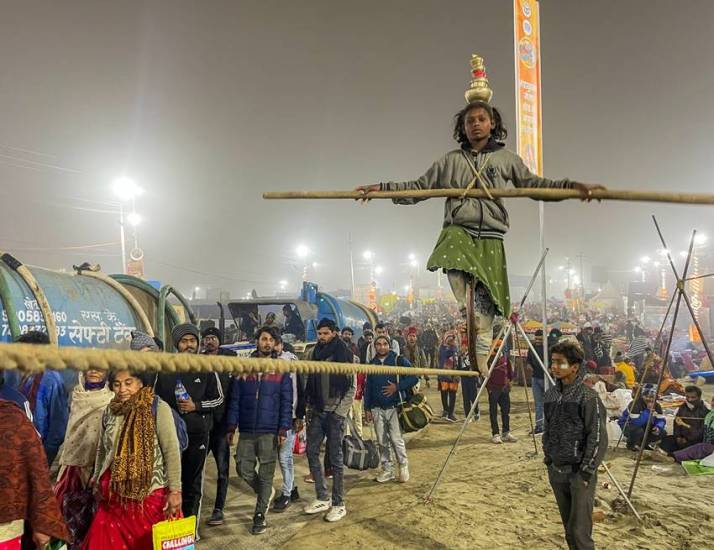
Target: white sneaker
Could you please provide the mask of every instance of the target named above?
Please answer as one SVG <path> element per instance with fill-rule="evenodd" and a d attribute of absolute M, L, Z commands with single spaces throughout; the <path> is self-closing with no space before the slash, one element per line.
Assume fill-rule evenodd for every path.
<path fill-rule="evenodd" d="M 311 504 L 307 505 L 304 509 L 304 513 L 310 515 L 318 514 L 330 510 L 331 504 L 331 500 L 321 500 L 315 499 Z"/>
<path fill-rule="evenodd" d="M 405 483 L 409 481 L 410 477 L 410 473 L 408 468 L 408 464 L 404 464 L 399 466 L 399 482 L 401 483 Z"/>
<path fill-rule="evenodd" d="M 498 434 L 496 434 L 492 436 L 491 441 L 492 443 L 497 444 L 502 444 L 503 442 L 500 435 Z"/>
<path fill-rule="evenodd" d="M 330 522 L 335 522 L 339 521 L 345 517 L 347 512 L 346 511 L 346 505 L 336 506 L 331 507 L 329 511 L 325 516 L 325 521 Z"/>
<path fill-rule="evenodd" d="M 502 440 L 505 442 L 509 442 L 513 443 L 518 441 L 518 439 L 509 432 L 505 432 L 503 435 Z"/>
<path fill-rule="evenodd" d="M 375 479 L 376 482 L 381 483 L 385 483 L 394 480 L 395 478 L 393 471 L 389 470 L 383 470 L 383 471 L 379 473 L 377 477 Z"/>

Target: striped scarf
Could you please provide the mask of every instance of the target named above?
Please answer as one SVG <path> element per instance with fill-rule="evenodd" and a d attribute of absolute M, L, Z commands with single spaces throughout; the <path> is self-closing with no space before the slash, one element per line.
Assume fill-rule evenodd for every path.
<path fill-rule="evenodd" d="M 141 501 L 148 495 L 152 480 L 154 457 L 155 422 L 152 410 L 154 395 L 152 387 L 144 387 L 125 402 L 119 402 L 115 397 L 109 406 L 113 414 L 125 417 L 119 437 L 115 454 L 111 468 L 111 479 L 110 492 L 119 496 L 121 500 Z"/>

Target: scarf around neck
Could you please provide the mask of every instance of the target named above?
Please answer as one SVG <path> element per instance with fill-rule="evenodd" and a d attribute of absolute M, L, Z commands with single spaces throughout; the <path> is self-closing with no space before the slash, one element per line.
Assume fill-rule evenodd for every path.
<path fill-rule="evenodd" d="M 151 387 L 144 387 L 126 402 L 119 402 L 115 396 L 109 406 L 112 413 L 117 416 L 123 416 L 124 420 L 118 440 L 115 454 L 111 467 L 111 476 L 110 493 L 118 495 L 121 500 L 141 501 L 148 495 L 152 480 L 154 459 L 155 420 L 152 411 L 152 406 L 154 399 L 154 394 Z"/>

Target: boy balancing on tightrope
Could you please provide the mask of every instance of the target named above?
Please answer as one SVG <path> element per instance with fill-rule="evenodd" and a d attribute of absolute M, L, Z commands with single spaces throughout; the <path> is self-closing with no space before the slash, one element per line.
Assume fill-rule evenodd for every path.
<path fill-rule="evenodd" d="M 475 312 L 477 328 L 476 352 L 479 372 L 485 374 L 492 337 L 493 320 L 496 314 L 507 316 L 511 313 L 505 253 L 503 238 L 509 227 L 508 213 L 501 199 L 459 198 L 446 198 L 443 228 L 427 266 L 430 271 L 442 269 L 446 272 L 452 290 L 462 312 L 466 311 L 467 288 L 472 277 L 475 281 Z M 592 190 L 605 188 L 598 185 L 589 185 L 565 179 L 551 180 L 537 176 L 530 171 L 519 156 L 506 148 L 503 142 L 508 135 L 499 112 L 486 101 L 475 100 L 456 114 L 453 135 L 461 148 L 449 152 L 439 159 L 417 180 L 402 182 L 390 182 L 358 187 L 357 191 L 365 194 L 376 191 L 407 191 L 431 189 L 505 189 L 509 183 L 518 188 L 576 189 L 582 193 L 583 200 L 590 200 Z M 413 205 L 423 198 L 393 199 L 395 204 Z"/>

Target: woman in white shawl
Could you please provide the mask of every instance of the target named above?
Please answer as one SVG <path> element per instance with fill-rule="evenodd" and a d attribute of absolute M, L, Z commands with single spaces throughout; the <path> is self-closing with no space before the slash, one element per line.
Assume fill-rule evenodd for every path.
<path fill-rule="evenodd" d="M 102 416 L 105 409 L 115 394 L 106 386 L 106 372 L 90 369 L 83 376 L 80 372 L 79 382 L 72 392 L 70 411 L 66 434 L 59 461 L 60 469 L 55 490 L 65 520 L 73 538 L 72 548 L 79 548 L 84 537 L 91 523 L 94 506 L 92 492 L 87 486 L 94 469 Z"/>

